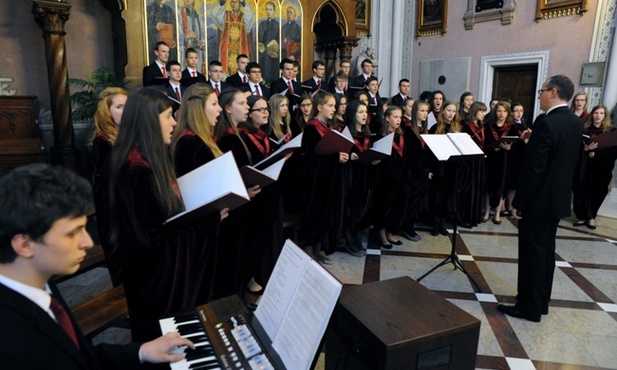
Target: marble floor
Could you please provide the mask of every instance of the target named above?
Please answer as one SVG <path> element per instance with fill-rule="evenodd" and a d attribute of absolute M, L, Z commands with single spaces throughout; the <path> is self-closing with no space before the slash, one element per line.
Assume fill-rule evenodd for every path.
<path fill-rule="evenodd" d="M 608 197 L 597 220 L 597 230 L 591 230 L 586 227 L 572 227 L 573 218 L 561 220 L 557 235 L 557 265 L 550 311 L 539 324 L 505 316 L 496 310 L 497 303 L 513 303 L 516 293 L 517 247 L 517 220 L 503 218 L 502 225 L 495 225 L 490 221 L 472 229 L 460 229 L 456 239 L 456 248 L 459 259 L 480 288 L 481 293 L 476 293 L 468 277 L 448 264 L 437 269 L 423 279 L 421 283 L 479 319 L 481 326 L 476 369 L 549 370 L 617 369 L 617 217 L 617 192 L 613 191 Z M 358 258 L 343 252 L 337 252 L 331 256 L 335 264 L 326 266 L 342 283 L 355 284 L 406 276 L 417 279 L 449 255 L 451 248 L 451 235 L 434 237 L 424 230 L 417 230 L 423 239 L 419 242 L 412 242 L 400 237 L 404 244 L 389 250 L 369 249 L 367 256 Z M 75 306 L 111 285 L 103 267 L 88 273 L 92 276 L 82 283 L 74 279 L 64 282 L 61 287 L 71 304 Z M 110 328 L 95 338 L 95 342 L 123 342 L 128 340 L 126 328 Z M 322 368 L 323 360 L 317 367 Z"/>

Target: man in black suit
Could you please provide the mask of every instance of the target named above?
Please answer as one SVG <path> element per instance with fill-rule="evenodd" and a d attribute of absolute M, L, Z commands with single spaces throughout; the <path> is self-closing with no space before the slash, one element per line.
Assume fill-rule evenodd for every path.
<path fill-rule="evenodd" d="M 207 81 L 215 91 L 218 97 L 222 93 L 232 88 L 231 86 L 224 82 L 222 82 L 223 71 L 223 67 L 221 62 L 217 60 L 214 60 L 209 63 L 209 80 Z"/>
<path fill-rule="evenodd" d="M 311 93 L 319 89 L 328 90 L 324 80 L 325 70 L 325 63 L 321 61 L 317 60 L 312 63 L 312 71 L 313 73 L 312 78 L 302 82 L 302 87 L 307 93 Z"/>
<path fill-rule="evenodd" d="M 250 92 L 252 95 L 261 96 L 268 100 L 271 95 L 270 89 L 266 85 L 262 83 L 262 72 L 260 64 L 253 62 L 249 62 L 246 68 L 249 78 L 249 82 L 241 86 L 240 89 L 243 91 Z"/>
<path fill-rule="evenodd" d="M 542 314 L 548 314 L 548 306 L 551 294 L 555 264 L 555 242 L 556 230 L 560 219 L 571 214 L 571 196 L 574 171 L 582 145 L 583 126 L 579 119 L 570 111 L 567 104 L 574 92 L 574 85 L 567 76 L 557 75 L 546 80 L 538 92 L 541 109 L 547 114 L 533 124 L 533 132 L 526 147 L 519 175 L 519 184 L 513 203 L 512 215 L 519 220 L 519 257 L 517 290 L 518 288 L 517 303 L 513 306 L 498 305 L 498 310 L 512 317 L 523 318 L 533 322 L 540 322 Z"/>
<path fill-rule="evenodd" d="M 356 87 L 362 87 L 366 86 L 367 80 L 371 77 L 373 76 L 372 73 L 373 64 L 371 60 L 367 58 L 368 59 L 364 59 L 361 63 L 362 73 L 354 79 L 352 85 Z"/>
<path fill-rule="evenodd" d="M 157 84 L 157 80 L 161 80 L 168 77 L 166 73 L 166 64 L 168 60 L 170 52 L 169 46 L 163 41 L 160 41 L 155 44 L 154 51 L 155 56 L 156 54 L 156 60 L 148 66 L 144 67 L 142 74 L 142 83 L 144 87 L 152 85 Z"/>
<path fill-rule="evenodd" d="M 336 94 L 343 96 L 346 96 L 349 100 L 350 96 L 349 95 L 350 91 L 345 89 L 348 81 L 348 76 L 343 71 L 339 71 L 334 77 L 334 84 L 332 88 L 330 90 L 331 93 Z"/>
<path fill-rule="evenodd" d="M 246 67 L 249 62 L 248 56 L 244 54 L 240 54 L 236 59 L 237 65 L 237 72 L 226 79 L 226 83 L 231 86 L 236 88 L 240 88 L 244 84 L 248 83 L 248 79 Z"/>
<path fill-rule="evenodd" d="M 270 86 L 271 94 L 276 94 L 287 90 L 285 96 L 289 99 L 291 108 L 295 110 L 298 102 L 297 96 L 303 95 L 302 88 L 300 83 L 294 80 L 294 64 L 292 60 L 286 58 L 281 61 L 280 66 L 282 77 L 273 81 Z"/>
<path fill-rule="evenodd" d="M 349 86 L 348 84 L 349 82 L 349 78 L 351 67 L 351 62 L 347 59 L 341 59 L 340 61 L 339 68 L 339 72 L 343 72 L 347 77 L 345 82 L 345 86 L 344 90 L 347 94 Z M 328 91 L 333 92 L 335 87 L 335 79 L 338 73 L 333 76 L 330 79 L 328 83 Z"/>
<path fill-rule="evenodd" d="M 165 86 L 167 95 L 179 101 L 182 101 L 182 96 L 186 90 L 186 86 L 182 85 L 181 82 L 182 72 L 180 63 L 174 60 L 175 61 L 169 61 L 166 66 L 169 78 L 169 82 Z"/>
<path fill-rule="evenodd" d="M 395 95 L 390 98 L 392 105 L 395 105 L 402 108 L 405 102 L 408 98 L 408 94 L 410 90 L 410 81 L 407 79 L 401 79 L 399 82 L 398 89 L 399 87 L 399 93 Z"/>
<path fill-rule="evenodd" d="M 168 362 L 183 359 L 183 355 L 172 355 L 168 352 L 176 346 L 187 346 L 194 348 L 193 344 L 176 333 L 169 333 L 153 341 L 142 344 L 136 343 L 124 346 L 103 344 L 93 347 L 89 340 L 85 338 L 56 287 L 48 280 L 55 275 L 68 275 L 77 271 L 93 243 L 86 229 L 87 215 L 93 207 L 91 186 L 85 179 L 62 167 L 54 167 L 44 164 L 35 164 L 15 169 L 0 179 L 0 247 L 0 363 L 3 370 L 74 369 L 125 369 L 140 368 L 140 362 Z"/>
<path fill-rule="evenodd" d="M 186 68 L 182 72 L 182 84 L 187 87 L 196 82 L 203 83 L 207 82 L 205 75 L 204 75 L 198 71 L 198 65 L 199 54 L 197 50 L 193 48 L 188 48 L 185 53 L 185 58 Z M 192 81 L 189 83 L 184 81 Z"/>

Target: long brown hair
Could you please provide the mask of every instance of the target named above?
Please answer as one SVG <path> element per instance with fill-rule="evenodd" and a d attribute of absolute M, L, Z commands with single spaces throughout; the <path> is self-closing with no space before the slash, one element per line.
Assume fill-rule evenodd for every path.
<path fill-rule="evenodd" d="M 449 132 L 452 133 L 457 132 L 461 132 L 462 128 L 459 116 L 457 103 L 453 101 L 447 101 L 443 103 L 437 118 L 437 123 L 436 134 L 445 134 Z M 448 132 L 446 132 L 444 116 L 445 108 L 450 105 L 453 105 L 455 108 L 455 115 L 450 123 L 450 127 Z"/>
<path fill-rule="evenodd" d="M 269 118 L 269 123 L 271 131 L 277 139 L 281 139 L 285 134 L 281 128 L 281 123 L 285 125 L 287 133 L 291 136 L 290 120 L 291 112 L 291 108 L 289 108 L 288 113 L 285 117 L 281 117 L 279 110 L 281 104 L 285 101 L 287 101 L 289 105 L 289 100 L 284 96 L 279 94 L 275 94 L 270 97 L 269 102 L 269 106 L 271 110 Z"/>
<path fill-rule="evenodd" d="M 587 121 L 584 126 L 585 130 L 593 125 L 593 116 L 594 112 L 600 109 L 604 109 L 605 115 L 605 117 L 603 121 L 602 120 L 601 128 L 604 133 L 613 129 L 613 125 L 611 123 L 610 116 L 610 112 L 606 105 L 602 104 L 598 105 L 594 106 L 590 113 L 590 115 Z"/>
<path fill-rule="evenodd" d="M 178 125 L 174 131 L 171 144 L 171 152 L 173 157 L 177 142 L 187 129 L 193 131 L 208 147 L 212 152 L 215 158 L 223 154 L 217 145 L 214 137 L 213 123 L 209 121 L 205 111 L 205 105 L 209 96 L 215 92 L 211 86 L 202 83 L 198 83 L 190 86 L 182 96 L 182 104 L 178 116 Z"/>

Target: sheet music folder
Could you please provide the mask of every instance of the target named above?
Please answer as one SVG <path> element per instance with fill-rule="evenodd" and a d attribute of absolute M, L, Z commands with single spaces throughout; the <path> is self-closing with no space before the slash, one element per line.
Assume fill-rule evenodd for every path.
<path fill-rule="evenodd" d="M 450 133 L 446 134 L 424 134 L 420 136 L 429 147 L 435 156 L 439 161 L 456 160 L 479 158 L 484 157 L 484 152 L 475 143 L 467 133 Z"/>
<path fill-rule="evenodd" d="M 219 211 L 225 208 L 234 209 L 250 200 L 245 186 L 232 153 L 228 152 L 177 179 L 179 189 L 185 206 L 185 210 L 166 220 L 166 224 L 182 217 L 200 217 L 215 211 Z"/>
<path fill-rule="evenodd" d="M 262 170 L 259 170 L 251 166 L 244 166 L 240 168 L 240 173 L 244 182 L 247 187 L 252 187 L 258 185 L 262 188 L 277 181 L 286 160 L 285 156 L 283 158 L 266 168 Z"/>
<path fill-rule="evenodd" d="M 301 146 L 303 134 L 300 134 L 281 147 L 269 156 L 256 164 L 253 167 L 260 170 L 263 170 L 283 158 L 289 153 L 294 151 Z"/>
<path fill-rule="evenodd" d="M 348 153 L 354 144 L 353 138 L 347 126 L 342 133 L 334 130 L 327 130 L 324 136 L 320 140 L 317 144 L 315 148 L 315 153 L 322 155 L 328 155 L 340 152 Z"/>
<path fill-rule="evenodd" d="M 342 284 L 322 266 L 291 241 L 287 240 L 279 257 L 267 286 L 253 317 L 256 325 L 251 324 L 264 332 L 269 340 L 261 339 L 274 349 L 287 370 L 308 370 L 318 351 L 327 326 L 342 289 Z"/>
<path fill-rule="evenodd" d="M 394 135 L 394 133 L 392 133 L 374 142 L 372 147 L 358 154 L 359 159 L 358 160 L 359 163 L 368 164 L 376 160 L 381 160 L 390 156 L 392 151 L 392 147 Z"/>
<path fill-rule="evenodd" d="M 586 138 L 585 142 L 588 144 L 594 142 L 598 143 L 598 147 L 594 150 L 598 151 L 611 148 L 617 146 L 617 130 L 614 130 L 595 136 L 592 138 L 587 135 L 583 135 L 584 139 Z"/>

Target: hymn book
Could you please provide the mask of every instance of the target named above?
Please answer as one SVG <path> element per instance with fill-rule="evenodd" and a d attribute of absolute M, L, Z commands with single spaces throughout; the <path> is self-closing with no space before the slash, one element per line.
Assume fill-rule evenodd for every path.
<path fill-rule="evenodd" d="M 341 152 L 348 153 L 354 144 L 353 138 L 350 131 L 346 126 L 342 133 L 335 130 L 327 130 L 325 134 L 317 144 L 315 148 L 315 153 L 321 155 L 328 155 Z"/>
<path fill-rule="evenodd" d="M 374 142 L 372 147 L 358 154 L 359 159 L 358 160 L 359 163 L 369 164 L 376 160 L 381 160 L 390 156 L 392 151 L 392 146 L 394 137 L 394 133 L 390 133 L 390 134 Z"/>
<path fill-rule="evenodd" d="M 262 188 L 268 185 L 277 181 L 286 160 L 284 156 L 283 158 L 266 168 L 259 170 L 252 166 L 244 166 L 240 168 L 240 173 L 245 184 L 249 188 L 258 185 Z"/>
<path fill-rule="evenodd" d="M 181 196 L 186 210 L 168 219 L 166 223 L 189 215 L 197 217 L 216 211 L 220 211 L 225 208 L 234 209 L 249 201 L 250 199 L 232 153 L 228 152 L 213 160 L 178 178 L 177 181 Z"/>
<path fill-rule="evenodd" d="M 292 152 L 301 147 L 303 133 L 294 138 L 264 159 L 253 166 L 255 169 L 263 170 L 283 158 L 288 154 Z"/>
<path fill-rule="evenodd" d="M 425 134 L 421 135 L 422 138 L 439 161 L 447 161 L 450 157 L 471 156 L 484 156 L 484 152 L 476 144 L 470 136 L 466 133 L 449 133 L 447 134 Z"/>

